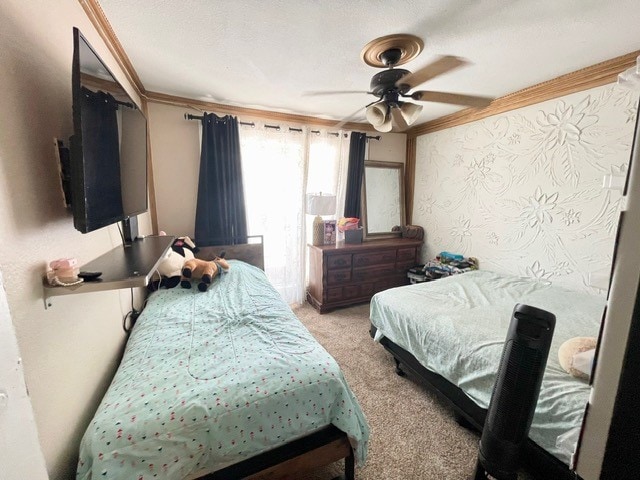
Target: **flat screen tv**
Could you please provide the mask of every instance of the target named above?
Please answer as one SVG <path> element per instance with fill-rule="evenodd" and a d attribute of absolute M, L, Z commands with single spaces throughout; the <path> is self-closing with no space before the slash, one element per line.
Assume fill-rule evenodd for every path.
<path fill-rule="evenodd" d="M 115 78 L 78 29 L 73 28 L 74 49 L 72 69 L 73 135 L 70 140 L 70 169 L 69 176 L 74 227 L 81 232 L 87 233 L 114 223 L 128 219 L 146 211 L 148 207 L 147 194 L 147 150 L 146 145 L 147 123 L 143 113 Z"/>

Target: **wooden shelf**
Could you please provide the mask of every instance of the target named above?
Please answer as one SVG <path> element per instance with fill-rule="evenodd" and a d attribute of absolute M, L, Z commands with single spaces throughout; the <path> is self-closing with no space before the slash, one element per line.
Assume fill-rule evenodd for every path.
<path fill-rule="evenodd" d="M 86 281 L 77 285 L 66 287 L 49 285 L 44 277 L 43 281 L 45 309 L 51 306 L 51 298 L 55 296 L 103 291 L 130 288 L 145 288 L 157 266 L 172 244 L 174 237 L 168 236 L 149 236 L 142 239 L 137 239 L 130 245 L 117 247 L 88 263 L 80 267 L 80 271 L 102 272 L 100 279 L 96 281 Z"/>

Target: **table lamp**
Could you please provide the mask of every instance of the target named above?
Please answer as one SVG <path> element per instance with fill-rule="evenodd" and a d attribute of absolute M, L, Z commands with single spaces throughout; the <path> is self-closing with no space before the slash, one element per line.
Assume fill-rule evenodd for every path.
<path fill-rule="evenodd" d="M 324 222 L 321 216 L 324 215 L 331 215 L 335 214 L 336 208 L 336 196 L 332 194 L 313 193 L 311 194 L 307 194 L 307 203 L 306 208 L 307 214 L 316 215 L 313 224 L 313 239 L 312 244 L 316 246 L 324 244 Z"/>

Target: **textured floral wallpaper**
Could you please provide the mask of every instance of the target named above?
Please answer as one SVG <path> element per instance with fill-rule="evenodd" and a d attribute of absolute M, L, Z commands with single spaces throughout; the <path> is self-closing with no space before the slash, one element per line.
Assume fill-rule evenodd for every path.
<path fill-rule="evenodd" d="M 418 137 L 413 223 L 424 226 L 426 234 L 422 260 L 432 259 L 438 252 L 447 251 L 478 257 L 482 269 L 536 278 L 573 289 L 604 294 L 589 285 L 589 273 L 608 270 L 611 264 L 621 198 L 621 191 L 602 188 L 604 175 L 625 176 L 630 155 L 638 96 L 613 84 L 593 89 L 430 134 Z"/>

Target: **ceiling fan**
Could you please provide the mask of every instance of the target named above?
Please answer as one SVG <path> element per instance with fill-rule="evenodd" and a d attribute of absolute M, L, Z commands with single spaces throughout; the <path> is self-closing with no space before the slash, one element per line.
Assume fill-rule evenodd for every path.
<path fill-rule="evenodd" d="M 374 95 L 378 98 L 342 121 L 338 126 L 342 125 L 358 114 L 365 107 L 367 120 L 377 131 L 388 132 L 395 128 L 396 131 L 403 131 L 416 121 L 424 106 L 403 100 L 407 98 L 421 102 L 437 102 L 479 108 L 486 107 L 494 99 L 489 97 L 424 90 L 410 91 L 431 79 L 468 64 L 465 59 L 455 56 L 443 56 L 414 72 L 396 67 L 408 62 L 421 53 L 424 45 L 421 39 L 413 35 L 397 34 L 378 38 L 368 43 L 361 52 L 361 59 L 370 66 L 387 68 L 372 77 L 369 91 L 308 92 L 313 95 L 348 93 L 365 93 Z"/>

